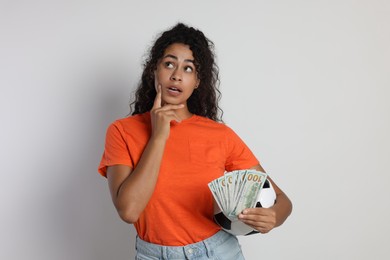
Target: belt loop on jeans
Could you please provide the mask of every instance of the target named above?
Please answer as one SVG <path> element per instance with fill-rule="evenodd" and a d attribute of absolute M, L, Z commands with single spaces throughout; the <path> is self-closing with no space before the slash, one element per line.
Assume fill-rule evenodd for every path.
<path fill-rule="evenodd" d="M 167 248 L 163 246 L 161 246 L 161 255 L 163 260 L 169 260 L 167 253 Z"/>
<path fill-rule="evenodd" d="M 209 245 L 207 241 L 203 241 L 203 243 L 206 249 L 206 253 L 208 258 L 214 257 L 213 256 L 214 254 L 212 249 Z"/>

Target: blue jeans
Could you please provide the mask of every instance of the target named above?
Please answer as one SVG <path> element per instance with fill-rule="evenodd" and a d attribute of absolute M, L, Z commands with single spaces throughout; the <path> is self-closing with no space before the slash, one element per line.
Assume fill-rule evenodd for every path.
<path fill-rule="evenodd" d="M 191 259 L 204 260 L 208 259 L 219 260 L 245 260 L 241 250 L 241 248 L 236 237 L 226 232 L 221 230 L 211 237 L 202 241 L 184 246 L 163 246 L 146 242 L 142 240 L 137 236 L 136 243 L 136 260 L 178 260 Z"/>

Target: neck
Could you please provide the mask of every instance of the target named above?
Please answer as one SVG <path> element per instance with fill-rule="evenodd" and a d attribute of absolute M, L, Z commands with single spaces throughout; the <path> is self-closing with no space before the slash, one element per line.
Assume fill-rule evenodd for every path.
<path fill-rule="evenodd" d="M 186 105 L 185 107 L 180 109 L 176 110 L 176 114 L 183 120 L 190 118 L 193 115 L 188 109 Z"/>

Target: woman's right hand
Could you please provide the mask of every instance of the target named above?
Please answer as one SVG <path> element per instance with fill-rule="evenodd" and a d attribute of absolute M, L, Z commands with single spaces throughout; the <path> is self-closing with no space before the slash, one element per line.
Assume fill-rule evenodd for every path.
<path fill-rule="evenodd" d="M 170 104 L 162 105 L 161 85 L 157 85 L 157 94 L 155 98 L 153 106 L 150 112 L 151 117 L 152 133 L 152 138 L 161 139 L 165 141 L 168 139 L 170 130 L 170 122 L 173 120 L 181 123 L 181 118 L 176 114 L 175 110 L 183 108 L 185 106 L 182 104 L 176 105 Z"/>

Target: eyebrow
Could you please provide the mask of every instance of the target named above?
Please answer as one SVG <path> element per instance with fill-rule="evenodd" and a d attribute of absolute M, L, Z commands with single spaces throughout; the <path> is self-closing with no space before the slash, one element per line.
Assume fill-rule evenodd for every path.
<path fill-rule="evenodd" d="M 171 54 L 168 54 L 163 57 L 164 58 L 171 58 L 177 60 L 179 59 L 175 56 Z M 194 60 L 188 59 L 183 60 L 187 62 L 195 63 Z"/>

